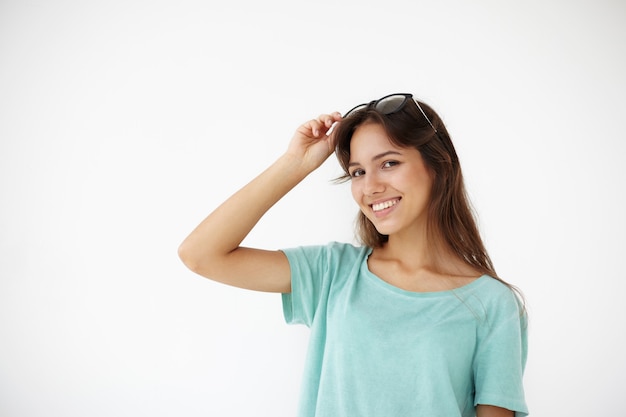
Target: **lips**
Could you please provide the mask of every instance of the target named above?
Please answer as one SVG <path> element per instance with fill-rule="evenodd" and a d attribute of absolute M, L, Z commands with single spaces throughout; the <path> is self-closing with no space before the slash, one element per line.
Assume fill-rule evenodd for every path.
<path fill-rule="evenodd" d="M 396 205 L 401 200 L 398 198 L 394 198 L 396 199 L 386 200 L 381 202 L 373 203 L 371 206 L 374 213 L 380 212 Z"/>

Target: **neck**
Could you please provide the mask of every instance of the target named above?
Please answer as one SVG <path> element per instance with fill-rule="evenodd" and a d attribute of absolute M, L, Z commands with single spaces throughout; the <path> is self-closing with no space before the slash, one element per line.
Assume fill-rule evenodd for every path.
<path fill-rule="evenodd" d="M 449 251 L 441 242 L 437 242 L 429 238 L 425 227 L 418 230 L 390 235 L 388 241 L 380 248 L 376 250 L 377 255 L 388 260 L 392 260 L 403 265 L 406 269 L 416 271 L 429 271 L 442 274 L 453 275 L 469 275 L 476 274 L 476 271 Z"/>
<path fill-rule="evenodd" d="M 426 228 L 422 226 L 419 230 L 405 231 L 401 233 L 390 235 L 388 240 L 381 249 L 381 254 L 386 258 L 400 260 L 406 265 L 416 269 L 431 268 L 434 264 L 436 251 L 435 246 L 427 237 Z"/>

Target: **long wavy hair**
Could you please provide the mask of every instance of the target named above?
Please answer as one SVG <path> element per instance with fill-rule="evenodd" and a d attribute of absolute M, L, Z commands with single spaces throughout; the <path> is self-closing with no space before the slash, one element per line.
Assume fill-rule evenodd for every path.
<path fill-rule="evenodd" d="M 483 273 L 499 279 L 479 233 L 474 215 L 467 196 L 459 160 L 445 125 L 437 113 L 427 104 L 418 102 L 432 124 L 430 125 L 413 100 L 409 100 L 402 109 L 391 114 L 383 114 L 373 108 L 367 108 L 354 112 L 344 119 L 337 127 L 334 134 L 336 143 L 335 153 L 345 174 L 337 180 L 341 182 L 350 180 L 348 168 L 350 160 L 350 142 L 356 129 L 367 122 L 381 125 L 394 145 L 406 148 L 412 147 L 418 150 L 433 177 L 433 182 L 428 210 L 427 235 L 433 247 L 439 254 L 451 253 L 473 268 Z M 365 245 L 374 248 L 383 246 L 388 240 L 388 236 L 379 234 L 372 222 L 360 211 L 356 222 L 358 239 Z"/>

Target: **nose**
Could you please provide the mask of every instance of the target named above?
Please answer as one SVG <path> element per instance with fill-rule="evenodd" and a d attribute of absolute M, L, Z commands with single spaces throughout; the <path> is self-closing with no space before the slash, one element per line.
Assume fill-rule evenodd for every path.
<path fill-rule="evenodd" d="M 384 183 L 382 182 L 380 177 L 375 173 L 367 173 L 364 178 L 364 188 L 363 190 L 366 196 L 372 196 L 379 193 L 382 193 L 385 189 Z"/>

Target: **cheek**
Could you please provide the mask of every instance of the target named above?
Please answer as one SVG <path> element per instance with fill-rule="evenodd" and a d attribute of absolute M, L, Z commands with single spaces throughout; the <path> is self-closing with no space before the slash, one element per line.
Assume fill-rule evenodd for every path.
<path fill-rule="evenodd" d="M 410 172 L 406 172 L 408 173 L 400 179 L 403 185 L 407 187 L 411 187 L 423 193 L 430 194 L 432 186 L 432 179 L 430 173 L 425 169 L 417 169 Z"/>
<path fill-rule="evenodd" d="M 351 193 L 354 200 L 358 203 L 360 202 L 360 197 L 362 194 L 360 190 L 360 186 L 356 183 L 353 181 L 351 181 Z"/>

